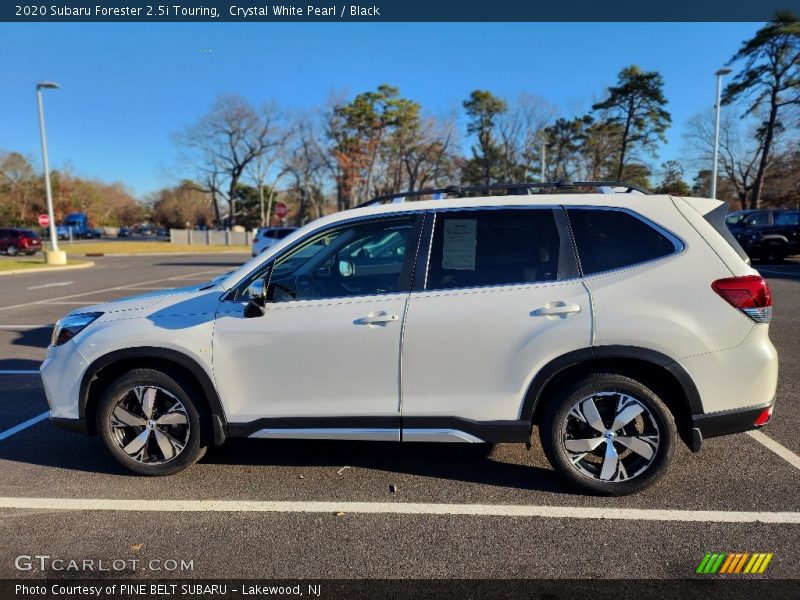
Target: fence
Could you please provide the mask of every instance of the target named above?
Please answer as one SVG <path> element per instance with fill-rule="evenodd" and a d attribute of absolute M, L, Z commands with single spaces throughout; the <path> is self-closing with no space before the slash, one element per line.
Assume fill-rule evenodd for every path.
<path fill-rule="evenodd" d="M 250 245 L 252 241 L 252 232 L 248 231 L 229 231 L 207 230 L 175 229 L 170 229 L 170 241 L 174 244 L 203 245 Z"/>

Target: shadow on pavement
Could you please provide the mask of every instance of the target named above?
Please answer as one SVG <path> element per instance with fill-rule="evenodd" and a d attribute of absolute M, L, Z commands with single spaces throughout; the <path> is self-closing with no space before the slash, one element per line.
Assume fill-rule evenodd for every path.
<path fill-rule="evenodd" d="M 34 329 L 18 329 L 20 330 L 9 329 L 5 330 L 16 333 L 16 337 L 11 341 L 11 345 L 35 347 L 38 348 L 47 348 L 50 342 L 53 330 L 53 326 L 38 327 Z"/>
<path fill-rule="evenodd" d="M 275 440 L 236 440 L 229 440 L 222 446 L 210 449 L 200 464 L 189 469 L 201 469 L 204 464 L 215 465 L 281 467 L 350 467 L 519 489 L 574 494 L 573 490 L 562 482 L 553 471 L 533 466 L 496 461 L 491 456 L 493 446 L 486 444 L 467 445 L 453 444 L 406 444 L 379 442 L 342 442 Z M 16 437 L 13 444 L 0 443 L 0 459 L 8 461 L 75 471 L 138 477 L 119 465 L 108 453 L 99 437 L 90 437 L 56 430 L 51 424 L 44 424 Z"/>
<path fill-rule="evenodd" d="M 0 371 L 7 370 L 38 370 L 41 364 L 41 361 L 26 359 L 6 358 L 8 359 L 0 359 Z"/>

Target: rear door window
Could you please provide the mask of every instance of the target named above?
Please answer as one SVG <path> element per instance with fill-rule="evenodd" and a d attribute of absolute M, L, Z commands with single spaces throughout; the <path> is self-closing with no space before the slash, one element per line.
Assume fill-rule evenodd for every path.
<path fill-rule="evenodd" d="M 561 240 L 552 209 L 486 209 L 482 210 L 442 211 L 436 215 L 426 287 L 430 290 L 522 284 L 556 280 L 560 276 L 558 272 Z"/>
<path fill-rule="evenodd" d="M 592 209 L 570 208 L 568 214 L 575 239 L 584 275 L 602 272 L 629 266 L 657 259 L 676 252 L 675 243 L 648 223 L 625 211 L 609 209 Z"/>
<path fill-rule="evenodd" d="M 775 216 L 774 224 L 781 226 L 797 226 L 800 222 L 800 213 L 780 213 Z"/>

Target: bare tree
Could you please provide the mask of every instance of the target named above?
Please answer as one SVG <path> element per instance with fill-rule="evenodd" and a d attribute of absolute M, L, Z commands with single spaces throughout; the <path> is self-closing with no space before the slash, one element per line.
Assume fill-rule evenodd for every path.
<path fill-rule="evenodd" d="M 756 123 L 744 123 L 736 117 L 731 109 L 721 110 L 719 146 L 719 162 L 721 170 L 734 189 L 742 210 L 748 208 L 749 204 L 748 200 L 755 186 L 760 160 L 763 150 L 763 137 L 755 135 Z M 714 143 L 714 130 L 715 112 L 712 107 L 690 119 L 684 137 L 687 144 L 689 157 L 694 166 L 700 170 L 705 169 L 712 163 Z"/>
<path fill-rule="evenodd" d="M 283 132 L 280 126 L 280 117 L 274 105 L 266 104 L 260 109 L 256 109 L 245 99 L 236 95 L 219 95 L 207 114 L 175 136 L 175 141 L 189 160 L 201 174 L 200 178 L 214 198 L 220 197 L 227 201 L 229 207 L 228 226 L 234 225 L 236 220 L 236 202 L 237 188 L 246 172 L 259 157 L 273 153 L 283 142 Z"/>

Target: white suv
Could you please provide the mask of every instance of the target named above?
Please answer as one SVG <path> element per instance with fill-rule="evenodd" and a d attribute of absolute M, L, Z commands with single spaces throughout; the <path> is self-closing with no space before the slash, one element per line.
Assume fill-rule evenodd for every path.
<path fill-rule="evenodd" d="M 112 455 L 131 471 L 160 476 L 186 468 L 228 437 L 329 439 L 419 442 L 529 442 L 533 426 L 538 426 L 544 451 L 556 470 L 587 491 L 626 495 L 652 484 L 668 467 L 678 435 L 695 452 L 705 438 L 759 427 L 769 421 L 775 399 L 778 359 L 768 336 L 771 293 L 724 226 L 725 204 L 714 200 L 644 195 L 631 188 L 585 183 L 501 185 L 501 196 L 466 197 L 473 189 L 428 190 L 447 199 L 398 202 L 400 195 L 318 219 L 232 273 L 204 285 L 126 299 L 76 310 L 57 323 L 42 374 L 54 424 L 68 429 L 100 434 Z M 567 193 L 592 187 L 605 193 Z"/>

